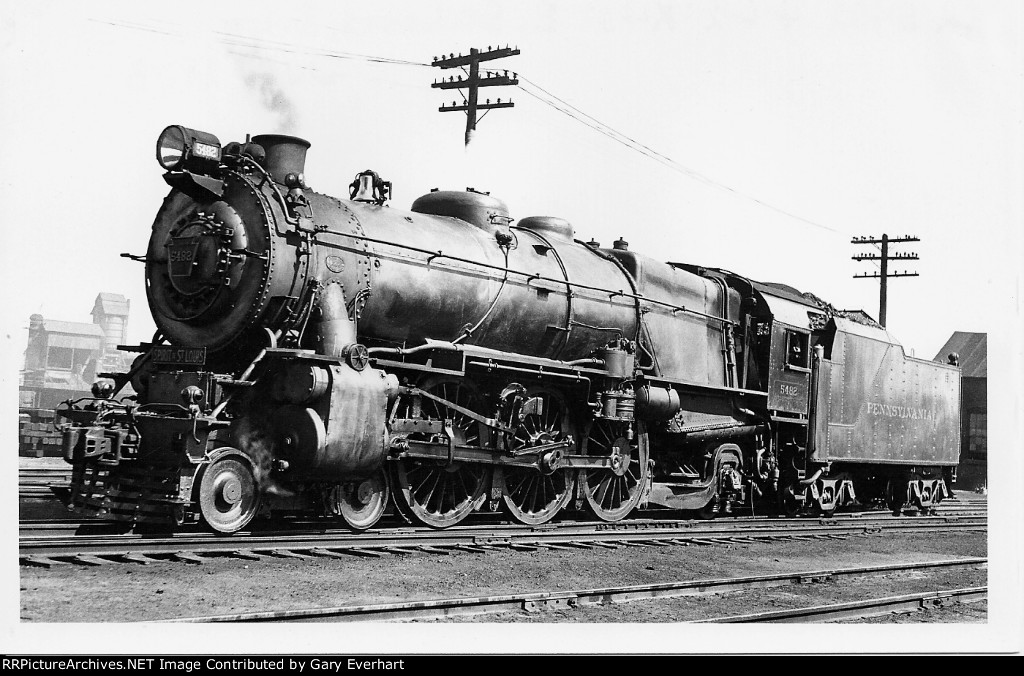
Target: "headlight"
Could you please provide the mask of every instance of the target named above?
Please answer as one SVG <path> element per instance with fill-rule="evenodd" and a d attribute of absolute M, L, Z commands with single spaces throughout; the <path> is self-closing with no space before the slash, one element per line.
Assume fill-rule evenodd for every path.
<path fill-rule="evenodd" d="M 169 171 L 198 168 L 192 165 L 215 164 L 221 160 L 221 145 L 218 139 L 211 134 L 191 129 L 178 125 L 172 125 L 164 129 L 158 138 L 156 146 L 156 157 L 162 168 Z"/>

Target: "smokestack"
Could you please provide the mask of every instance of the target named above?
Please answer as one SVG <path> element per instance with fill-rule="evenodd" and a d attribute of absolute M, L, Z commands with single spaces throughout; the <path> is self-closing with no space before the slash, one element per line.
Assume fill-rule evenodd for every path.
<path fill-rule="evenodd" d="M 251 141 L 263 147 L 266 153 L 264 166 L 276 182 L 283 185 L 286 183 L 285 179 L 288 174 L 294 174 L 298 175 L 303 173 L 306 153 L 311 144 L 304 139 L 295 136 L 276 134 L 266 134 L 253 137 Z"/>

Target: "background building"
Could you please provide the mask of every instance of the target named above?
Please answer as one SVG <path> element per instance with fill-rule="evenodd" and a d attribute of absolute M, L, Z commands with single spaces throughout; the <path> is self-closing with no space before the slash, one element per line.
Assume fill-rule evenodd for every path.
<path fill-rule="evenodd" d="M 117 345 L 125 343 L 130 301 L 120 294 L 100 293 L 97 297 L 92 311 L 93 323 L 72 322 L 48 319 L 37 313 L 30 316 L 28 343 L 19 382 L 19 423 L 20 447 L 23 452 L 29 450 L 57 455 L 59 440 L 52 429 L 53 411 L 62 401 L 91 395 L 91 386 L 102 372 L 124 372 L 130 367 L 131 355 L 117 350 Z"/>
<path fill-rule="evenodd" d="M 961 437 L 961 454 L 956 487 L 962 490 L 974 490 L 987 486 L 987 333 L 957 332 L 951 336 L 935 357 L 935 361 L 946 361 L 949 354 L 958 353 L 962 376 Z"/>

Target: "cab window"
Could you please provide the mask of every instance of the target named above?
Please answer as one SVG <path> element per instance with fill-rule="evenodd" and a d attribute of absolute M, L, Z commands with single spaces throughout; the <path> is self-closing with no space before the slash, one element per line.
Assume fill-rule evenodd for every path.
<path fill-rule="evenodd" d="M 786 366 L 799 369 L 809 369 L 809 335 L 793 331 L 786 330 Z"/>

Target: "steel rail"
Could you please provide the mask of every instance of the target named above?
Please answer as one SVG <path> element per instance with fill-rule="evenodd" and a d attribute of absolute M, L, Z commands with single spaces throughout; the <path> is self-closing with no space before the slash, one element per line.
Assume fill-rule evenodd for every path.
<path fill-rule="evenodd" d="M 884 517 L 868 520 L 806 519 L 764 519 L 757 521 L 650 521 L 609 524 L 602 522 L 565 522 L 537 527 L 514 524 L 488 524 L 458 527 L 442 531 L 420 526 L 376 529 L 358 533 L 337 525 L 309 524 L 303 529 L 245 531 L 226 537 L 196 529 L 166 533 L 132 533 L 118 534 L 103 530 L 111 523 L 98 521 L 52 525 L 45 521 L 31 522 L 24 527 L 20 543 L 29 547 L 50 545 L 62 542 L 101 543 L 116 538 L 119 543 L 131 541 L 172 542 L 177 546 L 191 542 L 246 543 L 278 543 L 289 546 L 308 541 L 321 544 L 331 538 L 365 546 L 379 546 L 392 540 L 441 542 L 452 544 L 468 539 L 491 539 L 500 542 L 526 538 L 553 539 L 584 536 L 603 539 L 704 535 L 770 535 L 784 532 L 798 534 L 822 532 L 867 532 L 877 530 L 915 530 L 923 527 L 929 530 L 951 526 L 984 527 L 988 524 L 983 515 L 975 518 L 924 517 L 917 519 Z M 39 532 L 62 531 L 70 526 L 94 531 L 68 535 L 66 531 L 56 535 L 32 535 Z"/>
<path fill-rule="evenodd" d="M 987 600 L 987 586 L 926 592 L 842 603 L 717 618 L 697 621 L 701 623 L 776 623 L 821 622 L 843 619 L 851 619 L 898 613 L 912 612 L 924 609 L 943 607 L 948 603 L 968 603 Z"/>
<path fill-rule="evenodd" d="M 699 528 L 734 528 L 740 532 L 758 526 L 769 527 L 805 525 L 855 524 L 865 526 L 899 520 L 906 523 L 958 523 L 966 519 L 986 519 L 986 511 L 976 509 L 969 511 L 949 511 L 934 515 L 912 516 L 895 516 L 884 512 L 839 514 L 827 518 L 815 517 L 784 518 L 779 517 L 735 516 L 727 520 L 723 518 L 712 523 L 696 520 L 683 522 L 677 518 L 665 519 L 638 518 L 611 524 L 594 521 L 573 521 L 550 524 L 540 527 L 546 530 L 588 527 L 613 531 L 646 529 Z M 62 518 L 19 519 L 19 536 L 27 540 L 35 538 L 60 536 L 80 538 L 88 536 L 116 535 L 117 523 L 97 517 Z M 306 532 L 321 537 L 327 534 L 352 534 L 349 529 L 314 519 L 299 519 L 283 523 L 275 523 L 265 527 L 259 526 L 248 533 L 265 537 L 275 533 L 283 535 L 294 535 Z M 514 533 L 531 527 L 516 524 L 494 523 L 485 514 L 462 527 L 501 529 L 507 529 Z M 395 518 L 385 520 L 376 527 L 375 532 L 391 529 L 409 533 L 410 525 Z M 198 524 L 192 524 L 177 531 L 178 535 L 210 535 Z M 436 531 L 416 526 L 414 530 Z"/>
<path fill-rule="evenodd" d="M 897 572 L 986 566 L 987 558 L 970 558 L 903 564 L 871 566 L 732 578 L 698 580 L 603 588 L 413 601 L 379 604 L 311 608 L 231 614 L 160 620 L 169 623 L 308 621 L 329 619 L 337 621 L 389 621 L 415 619 L 435 619 L 448 617 L 506 612 L 517 610 L 531 611 L 625 602 L 649 599 L 718 594 L 753 589 L 760 589 L 832 580 L 842 577 L 881 575 Z M 702 622 L 733 621 L 728 619 L 700 621 Z"/>
<path fill-rule="evenodd" d="M 524 530 L 559 531 L 565 532 L 569 529 L 591 529 L 617 532 L 635 530 L 668 529 L 699 529 L 704 528 L 747 530 L 757 526 L 795 526 L 799 524 L 821 524 L 855 523 L 862 525 L 898 520 L 906 524 L 915 523 L 959 522 L 965 519 L 984 519 L 988 513 L 984 506 L 950 506 L 941 507 L 938 514 L 896 516 L 886 511 L 870 511 L 835 514 L 831 516 L 807 515 L 796 517 L 734 515 L 713 521 L 680 519 L 677 513 L 642 512 L 635 518 L 609 523 L 602 521 L 578 519 L 552 522 L 537 527 L 499 521 L 497 514 L 481 513 L 459 526 L 459 530 L 478 529 L 507 530 L 515 534 Z M 44 535 L 62 535 L 67 537 L 100 536 L 116 532 L 118 522 L 96 516 L 69 516 L 65 518 L 35 518 L 18 520 L 18 535 L 28 540 Z M 290 536 L 306 533 L 321 537 L 331 534 L 352 534 L 349 530 L 337 523 L 314 518 L 299 518 L 286 520 L 279 519 L 268 523 L 257 522 L 251 531 L 241 534 L 268 537 L 275 534 Z M 386 517 L 370 534 L 390 530 L 399 534 L 413 531 L 436 532 L 423 526 L 412 526 L 396 517 Z M 178 537 L 201 534 L 210 536 L 199 524 L 188 524 L 175 532 Z"/>
<path fill-rule="evenodd" d="M 767 530 L 784 529 L 790 531 L 817 526 L 850 526 L 856 529 L 871 530 L 878 526 L 907 527 L 918 525 L 937 526 L 941 524 L 986 525 L 987 515 L 983 512 L 954 515 L 916 517 L 878 516 L 867 518 L 838 518 L 776 519 L 741 517 L 734 520 L 698 521 L 629 521 L 610 528 L 605 522 L 572 521 L 559 523 L 552 527 L 541 527 L 507 523 L 481 523 L 463 526 L 462 536 L 471 531 L 497 538 L 522 537 L 534 532 L 587 533 L 591 531 L 609 534 L 638 532 L 663 533 L 686 530 L 689 534 L 711 530 L 719 533 L 727 531 L 763 533 Z M 180 538 L 192 537 L 209 539 L 213 536 L 198 523 L 191 524 L 173 533 L 156 531 L 131 533 L 118 529 L 119 522 L 94 517 L 82 519 L 41 518 L 18 520 L 18 537 L 31 546 L 45 538 L 74 539 L 79 542 L 116 536 L 121 540 L 133 539 L 144 540 L 161 536 Z M 238 534 L 238 538 L 290 538 L 307 536 L 323 539 L 333 537 L 357 537 L 347 527 L 337 524 L 303 520 L 263 527 Z M 426 526 L 411 526 L 396 519 L 394 523 L 379 524 L 374 530 L 364 534 L 365 538 L 395 534 L 406 536 L 413 533 L 442 535 Z"/>
<path fill-rule="evenodd" d="M 745 544 L 786 539 L 807 540 L 824 540 L 871 536 L 887 532 L 911 533 L 932 532 L 986 532 L 985 520 L 965 520 L 934 522 L 910 522 L 894 519 L 889 523 L 869 524 L 815 524 L 786 522 L 769 526 L 752 527 L 746 524 L 676 524 L 672 527 L 611 529 L 570 525 L 563 528 L 455 528 L 445 531 L 406 529 L 356 534 L 341 531 L 297 534 L 236 534 L 228 538 L 207 534 L 173 534 L 167 538 L 135 535 L 19 538 L 19 559 L 23 564 L 53 566 L 71 562 L 97 565 L 111 562 L 110 558 L 147 563 L 163 557 L 200 563 L 200 555 L 258 558 L 262 556 L 308 557 L 327 556 L 346 558 L 350 556 L 376 557 L 415 553 L 448 554 L 458 551 L 485 552 L 497 549 L 523 550 L 644 546 L 662 547 L 673 546 Z"/>
<path fill-rule="evenodd" d="M 716 523 L 742 523 L 746 524 L 788 522 L 828 522 L 851 521 L 866 522 L 875 520 L 912 519 L 938 520 L 976 517 L 981 518 L 987 516 L 987 507 L 983 504 L 970 505 L 942 505 L 936 514 L 915 514 L 907 513 L 897 516 L 886 510 L 870 510 L 854 512 L 839 512 L 827 517 L 811 514 L 788 517 L 771 514 L 764 515 L 739 513 L 719 518 Z M 579 525 L 593 524 L 613 528 L 649 527 L 653 524 L 706 523 L 702 520 L 684 518 L 679 512 L 666 512 L 639 510 L 635 517 L 612 523 L 575 518 L 568 514 L 569 522 Z M 115 522 L 101 516 L 79 515 L 69 512 L 65 518 L 19 519 L 19 527 L 23 530 L 65 528 L 81 525 L 111 525 Z M 313 529 L 320 533 L 328 524 L 318 517 L 300 517 L 283 523 L 279 519 L 273 525 L 292 530 Z M 493 522 L 506 517 L 497 513 L 480 512 L 471 516 L 463 525 L 467 526 Z M 376 528 L 408 528 L 408 522 L 386 517 Z M 561 522 L 557 521 L 540 527 L 557 527 Z M 515 523 L 509 527 L 518 527 Z"/>

